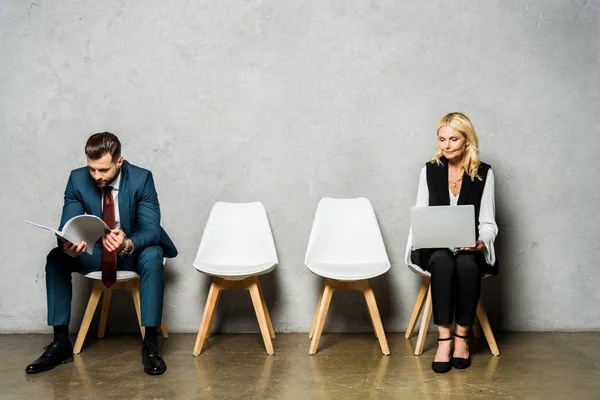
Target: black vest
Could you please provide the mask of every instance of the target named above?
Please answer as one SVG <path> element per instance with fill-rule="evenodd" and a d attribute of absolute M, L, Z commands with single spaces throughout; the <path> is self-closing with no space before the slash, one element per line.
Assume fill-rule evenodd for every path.
<path fill-rule="evenodd" d="M 429 193 L 429 206 L 439 206 L 450 205 L 450 197 L 448 185 L 448 163 L 447 158 L 443 157 L 439 160 L 443 163 L 440 167 L 434 160 L 426 164 L 427 182 Z M 484 189 L 488 171 L 490 169 L 490 165 L 481 162 L 477 174 L 482 180 L 476 177 L 473 181 L 465 171 L 463 175 L 463 179 L 457 205 L 473 205 L 475 209 L 475 237 L 478 237 L 479 215 L 482 195 Z"/>
<path fill-rule="evenodd" d="M 441 206 L 450 205 L 450 197 L 448 183 L 448 160 L 444 157 L 440 158 L 442 165 L 438 165 L 434 160 L 426 164 L 426 176 L 429 195 L 429 206 Z M 474 181 L 465 171 L 457 204 L 460 205 L 473 205 L 475 210 L 475 222 L 474 229 L 476 238 L 478 237 L 479 215 L 481 205 L 481 201 L 490 165 L 482 162 L 479 167 L 477 174 L 481 179 L 475 177 Z M 431 249 L 419 249 L 412 252 L 412 259 L 421 265 L 425 265 L 430 255 Z M 496 262 L 487 273 L 496 274 L 498 270 L 497 256 Z"/>

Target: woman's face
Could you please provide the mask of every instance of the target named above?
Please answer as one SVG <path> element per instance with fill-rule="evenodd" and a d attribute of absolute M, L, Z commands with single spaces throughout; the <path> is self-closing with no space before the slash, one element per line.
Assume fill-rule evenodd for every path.
<path fill-rule="evenodd" d="M 444 156 L 449 160 L 461 160 L 469 142 L 461 133 L 450 127 L 444 126 L 439 129 L 438 134 L 438 144 Z"/>

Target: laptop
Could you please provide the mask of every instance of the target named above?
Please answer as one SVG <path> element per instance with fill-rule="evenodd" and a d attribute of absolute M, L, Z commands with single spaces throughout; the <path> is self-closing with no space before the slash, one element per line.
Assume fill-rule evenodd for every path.
<path fill-rule="evenodd" d="M 475 232 L 474 225 L 475 227 L 474 205 L 459 205 L 457 206 L 445 206 L 411 207 L 412 245 L 412 249 L 433 248 L 447 248 L 451 249 L 463 247 L 474 247 L 476 243 Z"/>

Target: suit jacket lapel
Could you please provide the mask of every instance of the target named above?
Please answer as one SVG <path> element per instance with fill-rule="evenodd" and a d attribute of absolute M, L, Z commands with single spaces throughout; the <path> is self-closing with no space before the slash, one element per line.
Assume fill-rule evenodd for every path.
<path fill-rule="evenodd" d="M 90 191 L 90 207 L 91 213 L 101 219 L 102 219 L 102 191 L 94 184 Z"/>
<path fill-rule="evenodd" d="M 129 212 L 130 196 L 128 175 L 127 166 L 128 165 L 127 161 L 124 161 L 121 170 L 121 179 L 120 183 L 118 200 L 119 208 L 119 213 L 121 228 L 129 237 L 131 234 L 130 216 Z"/>

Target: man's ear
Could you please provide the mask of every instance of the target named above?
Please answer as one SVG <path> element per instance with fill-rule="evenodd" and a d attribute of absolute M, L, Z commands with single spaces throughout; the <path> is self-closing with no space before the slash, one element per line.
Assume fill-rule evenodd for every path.
<path fill-rule="evenodd" d="M 120 168 L 124 160 L 125 159 L 121 156 L 120 156 L 116 163 L 118 168 Z"/>

